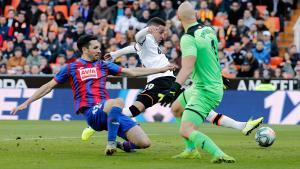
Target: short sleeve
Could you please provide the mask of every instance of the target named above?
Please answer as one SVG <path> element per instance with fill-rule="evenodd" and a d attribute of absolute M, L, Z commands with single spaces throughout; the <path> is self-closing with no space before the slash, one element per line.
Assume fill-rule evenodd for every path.
<path fill-rule="evenodd" d="M 116 64 L 111 62 L 107 62 L 108 74 L 111 75 L 117 75 L 121 73 L 122 69 L 121 67 Z"/>
<path fill-rule="evenodd" d="M 194 56 L 197 57 L 197 50 L 194 37 L 193 37 L 189 35 L 183 35 L 180 41 L 180 45 L 182 53 L 182 57 L 190 56 Z"/>
<path fill-rule="evenodd" d="M 69 65 L 64 65 L 66 66 L 63 66 L 59 72 L 55 75 L 54 80 L 59 83 L 61 84 L 65 82 L 67 79 L 68 81 L 69 76 L 69 72 L 68 71 Z"/>

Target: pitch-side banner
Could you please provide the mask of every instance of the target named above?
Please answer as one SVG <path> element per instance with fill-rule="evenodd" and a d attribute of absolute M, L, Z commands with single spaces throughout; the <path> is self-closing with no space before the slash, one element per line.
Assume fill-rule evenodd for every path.
<path fill-rule="evenodd" d="M 0 88 L 37 88 L 41 86 L 49 81 L 54 77 L 51 76 L 0 76 Z M 145 86 L 147 81 L 145 77 L 134 78 L 118 77 L 108 77 L 106 84 L 106 89 L 143 89 Z M 260 84 L 262 80 L 261 79 L 245 78 L 238 78 L 234 79 L 231 79 L 231 90 L 250 91 L 254 90 L 256 86 Z M 299 80 L 295 79 L 272 79 L 271 82 L 276 88 L 276 90 L 300 90 L 300 85 Z M 57 86 L 60 88 L 70 88 L 70 85 L 67 83 Z"/>
<path fill-rule="evenodd" d="M 265 117 L 265 123 L 274 124 L 300 124 L 300 91 L 287 91 L 265 92 L 243 91 L 226 91 L 222 102 L 216 110 L 217 112 L 225 114 L 237 120 L 246 121 L 251 117 L 256 118 L 261 116 Z M 16 115 L 10 115 L 10 110 L 18 104 L 22 103 L 32 95 L 37 89 L 0 89 L 0 120 L 46 120 L 59 121 L 82 120 L 84 119 L 83 115 L 75 115 L 74 110 L 73 96 L 71 90 L 72 89 L 56 89 L 52 91 L 43 98 L 32 103 L 27 109 L 20 112 Z M 166 122 L 176 122 L 169 108 L 162 107 L 158 104 L 148 109 L 144 113 L 135 118 L 140 122 L 153 122 L 157 121 Z M 137 94 L 141 91 L 136 89 L 132 89 L 130 90 L 109 90 L 111 98 L 122 97 L 125 101 L 125 107 L 128 107 L 135 101 Z"/>

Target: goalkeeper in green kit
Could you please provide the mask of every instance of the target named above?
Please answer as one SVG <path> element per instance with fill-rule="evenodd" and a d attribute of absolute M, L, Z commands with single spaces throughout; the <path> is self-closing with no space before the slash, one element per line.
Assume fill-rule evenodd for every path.
<path fill-rule="evenodd" d="M 207 136 L 196 129 L 203 123 L 209 112 L 217 107 L 221 101 L 223 96 L 223 82 L 218 57 L 218 50 L 217 46 L 218 42 L 215 32 L 212 27 L 202 27 L 196 20 L 194 8 L 192 6 L 189 2 L 186 1 L 180 5 L 178 9 L 178 17 L 184 27 L 185 33 L 182 37 L 180 43 L 182 54 L 182 67 L 174 83 L 170 89 L 160 94 L 160 103 L 165 106 L 172 103 L 176 99 L 176 95 L 181 92 L 181 86 L 191 74 L 193 82 L 192 91 L 192 95 L 187 99 L 187 103 L 182 116 L 180 131 L 180 135 L 191 142 L 198 147 L 200 147 L 213 156 L 212 163 L 223 163 L 221 162 L 231 163 L 235 162 L 234 158 L 227 155 Z"/>

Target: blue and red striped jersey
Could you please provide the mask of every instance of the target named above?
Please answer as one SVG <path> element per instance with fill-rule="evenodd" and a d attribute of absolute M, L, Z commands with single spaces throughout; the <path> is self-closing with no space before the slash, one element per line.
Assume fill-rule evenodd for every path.
<path fill-rule="evenodd" d="M 91 107 L 105 100 L 110 99 L 106 87 L 106 79 L 108 75 L 118 75 L 121 71 L 121 67 L 111 62 L 101 61 L 96 61 L 92 62 L 84 60 L 81 58 L 77 61 L 69 64 L 65 66 L 58 72 L 54 78 L 55 81 L 59 83 L 63 83 L 67 80 L 69 80 L 73 92 L 75 108 L 76 112 L 83 107 Z"/>

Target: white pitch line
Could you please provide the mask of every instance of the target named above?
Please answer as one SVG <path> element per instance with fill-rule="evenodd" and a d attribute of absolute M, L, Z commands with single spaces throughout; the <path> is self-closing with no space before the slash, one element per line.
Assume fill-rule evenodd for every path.
<path fill-rule="evenodd" d="M 1 141 L 15 141 L 30 140 L 48 140 L 63 139 L 79 139 L 82 137 L 56 137 L 52 138 L 44 137 L 46 138 L 41 138 L 37 137 L 39 138 L 23 138 L 19 139 L 15 138 L 16 139 L 7 138 L 9 139 L 4 139 L 0 140 Z M 101 137 L 99 136 L 93 136 L 96 137 Z"/>
<path fill-rule="evenodd" d="M 2 140 L 3 142 L 6 141 L 23 141 L 38 140 L 49 140 L 64 139 L 81 139 L 81 137 L 54 137 L 50 138 L 52 137 L 48 137 L 42 138 L 44 137 L 39 138 L 41 137 L 33 138 L 22 138 L 21 136 L 21 139 L 14 138 L 0 139 L 0 143 Z M 164 135 L 166 134 L 148 134 L 149 136 Z M 98 138 L 105 137 L 104 135 L 102 136 L 91 136 L 94 138 Z"/>

